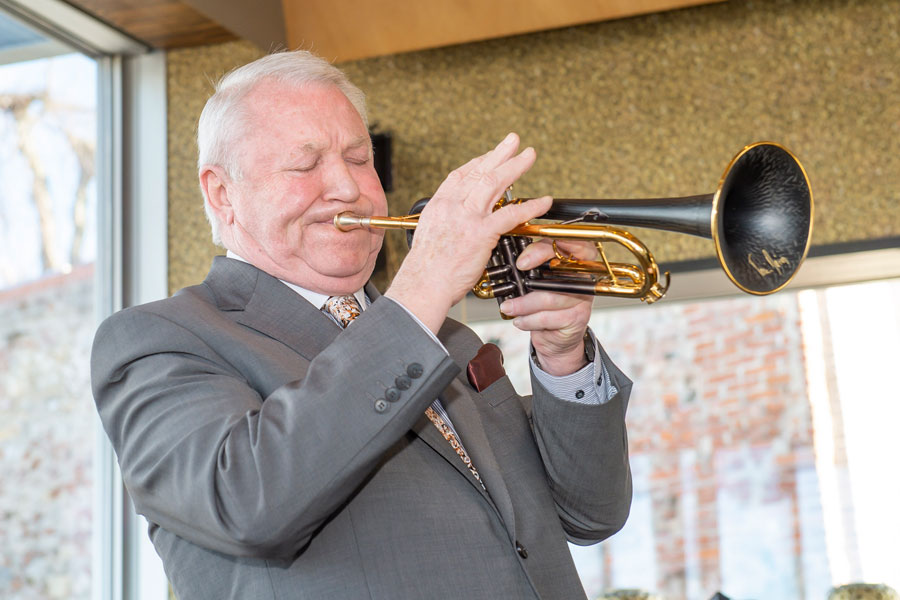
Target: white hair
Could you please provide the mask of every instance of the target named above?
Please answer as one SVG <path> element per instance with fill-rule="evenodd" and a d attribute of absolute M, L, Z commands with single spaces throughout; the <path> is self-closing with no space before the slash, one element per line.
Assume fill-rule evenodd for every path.
<path fill-rule="evenodd" d="M 231 71 L 220 79 L 202 111 L 198 124 L 198 169 L 206 165 L 220 166 L 232 179 L 240 179 L 242 174 L 237 153 L 233 152 L 236 141 L 242 137 L 249 117 L 249 110 L 243 101 L 257 85 L 265 81 L 273 81 L 298 88 L 309 84 L 334 85 L 346 96 L 368 127 L 368 122 L 364 93 L 349 81 L 343 72 L 323 59 L 307 51 L 292 51 L 271 54 Z M 210 206 L 207 194 L 203 191 L 206 216 L 211 227 L 213 243 L 221 246 L 218 221 Z"/>

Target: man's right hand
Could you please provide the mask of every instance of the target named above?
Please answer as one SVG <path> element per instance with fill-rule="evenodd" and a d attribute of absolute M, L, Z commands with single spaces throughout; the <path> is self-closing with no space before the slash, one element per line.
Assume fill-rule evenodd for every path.
<path fill-rule="evenodd" d="M 479 279 L 491 254 L 501 235 L 528 220 L 544 214 L 550 207 L 552 200 L 547 196 L 524 203 L 508 205 L 495 211 L 494 207 L 504 191 L 534 164 L 536 153 L 531 147 L 517 154 L 520 138 L 511 132 L 494 150 L 472 160 L 449 174 L 427 204 L 419 219 L 412 247 L 385 295 L 402 304 L 433 332 L 437 332 L 451 307 L 469 291 Z"/>

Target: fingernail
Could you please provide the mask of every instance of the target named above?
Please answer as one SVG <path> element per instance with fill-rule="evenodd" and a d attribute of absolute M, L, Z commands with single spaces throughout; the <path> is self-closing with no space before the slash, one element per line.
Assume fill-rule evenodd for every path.
<path fill-rule="evenodd" d="M 509 314 L 509 310 L 511 309 L 512 304 L 510 300 L 507 300 L 502 303 L 501 303 L 499 307 L 500 311 L 506 314 Z"/>
<path fill-rule="evenodd" d="M 511 132 L 507 134 L 502 143 L 507 144 L 513 141 L 515 133 Z"/>

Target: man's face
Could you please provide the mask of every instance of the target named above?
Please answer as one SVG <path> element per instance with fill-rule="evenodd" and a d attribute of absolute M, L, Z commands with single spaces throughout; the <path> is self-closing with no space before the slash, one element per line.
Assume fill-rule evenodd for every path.
<path fill-rule="evenodd" d="M 223 240 L 228 248 L 275 277 L 318 292 L 332 295 L 357 291 L 370 278 L 383 238 L 383 231 L 358 229 L 350 232 L 340 232 L 331 224 L 335 214 L 346 211 L 367 215 L 383 215 L 387 213 L 386 199 L 373 164 L 370 139 L 363 121 L 347 98 L 335 86 L 314 84 L 298 88 L 274 82 L 262 82 L 244 99 L 244 106 L 249 107 L 250 116 L 242 136 L 231 150 L 237 154 L 242 175 L 228 183 L 228 198 L 233 210 L 233 223 L 222 222 Z"/>

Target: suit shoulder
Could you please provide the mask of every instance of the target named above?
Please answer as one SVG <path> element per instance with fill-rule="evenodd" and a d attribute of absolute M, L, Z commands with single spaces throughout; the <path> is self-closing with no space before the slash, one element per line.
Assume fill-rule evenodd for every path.
<path fill-rule="evenodd" d="M 222 318 L 209 290 L 203 284 L 183 289 L 171 297 L 123 309 L 109 316 L 101 322 L 95 334 L 92 349 L 92 363 L 103 362 L 101 357 L 118 363 L 132 353 L 153 352 L 153 347 L 159 344 L 175 346 L 178 339 L 184 340 L 197 337 L 191 333 L 191 323 L 200 323 Z"/>
<path fill-rule="evenodd" d="M 125 323 L 148 318 L 152 319 L 154 316 L 171 319 L 177 321 L 179 315 L 191 314 L 213 310 L 218 311 L 212 294 L 205 284 L 201 284 L 181 289 L 170 297 L 122 309 L 104 319 L 97 331 L 119 326 Z"/>

